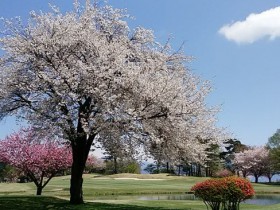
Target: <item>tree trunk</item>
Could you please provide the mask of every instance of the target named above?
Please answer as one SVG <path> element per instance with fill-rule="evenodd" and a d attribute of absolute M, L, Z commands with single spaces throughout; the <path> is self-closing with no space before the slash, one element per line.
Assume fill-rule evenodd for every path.
<path fill-rule="evenodd" d="M 157 174 L 161 173 L 160 172 L 160 165 L 158 161 L 157 163 Z"/>
<path fill-rule="evenodd" d="M 177 166 L 179 167 L 178 176 L 182 175 L 181 174 L 181 165 Z"/>
<path fill-rule="evenodd" d="M 118 173 L 117 164 L 117 159 L 114 155 L 113 159 L 114 165 L 114 172 L 112 173 L 117 174 Z"/>
<path fill-rule="evenodd" d="M 36 195 L 41 195 L 42 193 L 42 191 L 43 187 L 41 186 L 37 186 L 37 190 Z"/>
<path fill-rule="evenodd" d="M 82 204 L 83 202 L 83 194 L 82 187 L 83 181 L 82 174 L 84 174 L 74 169 L 76 167 L 72 167 L 72 171 L 74 171 L 71 173 L 70 188 L 70 203 L 75 204 Z"/>
<path fill-rule="evenodd" d="M 193 164 L 191 162 L 190 167 L 190 176 L 194 176 L 194 173 L 193 170 L 194 172 L 193 168 Z"/>
<path fill-rule="evenodd" d="M 83 200 L 83 193 L 82 189 L 83 181 L 83 174 L 88 155 L 93 141 L 97 133 L 91 134 L 90 135 L 86 133 L 83 127 L 83 122 L 86 121 L 88 122 L 88 118 L 90 114 L 90 108 L 92 99 L 88 96 L 82 105 L 80 106 L 78 119 L 77 130 L 75 131 L 71 129 L 69 132 L 70 136 L 72 151 L 72 155 L 73 159 L 71 171 L 70 190 L 70 204 L 80 204 L 84 203 Z"/>
<path fill-rule="evenodd" d="M 197 172 L 197 176 L 200 177 L 201 177 L 201 165 L 199 163 L 198 165 L 197 168 L 198 166 Z"/>
<path fill-rule="evenodd" d="M 73 161 L 71 170 L 70 191 L 70 203 L 73 204 L 82 204 L 83 202 L 83 193 L 82 189 L 83 179 L 82 177 L 85 166 L 86 161 L 88 152 L 86 150 L 86 137 L 80 137 L 74 142 L 76 143 L 72 143 L 72 151 Z"/>
<path fill-rule="evenodd" d="M 237 169 L 235 172 L 235 174 L 238 176 L 236 177 L 240 177 L 240 173 Z"/>
<path fill-rule="evenodd" d="M 255 177 L 255 183 L 258 183 L 258 177 L 259 179 L 258 175 L 254 175 Z"/>

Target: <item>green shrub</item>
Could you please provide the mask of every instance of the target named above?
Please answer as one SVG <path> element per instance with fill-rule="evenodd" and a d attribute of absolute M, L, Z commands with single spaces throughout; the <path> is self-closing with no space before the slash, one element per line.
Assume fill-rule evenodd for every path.
<path fill-rule="evenodd" d="M 132 163 L 128 163 L 128 165 L 124 167 L 123 168 L 123 172 L 125 173 L 129 173 L 140 174 L 140 165 L 136 162 L 130 162 Z"/>
<path fill-rule="evenodd" d="M 5 182 L 16 182 L 19 176 L 20 176 L 24 173 L 18 169 L 10 165 L 6 164 L 1 164 L 0 173 L 0 182 L 4 181 Z"/>

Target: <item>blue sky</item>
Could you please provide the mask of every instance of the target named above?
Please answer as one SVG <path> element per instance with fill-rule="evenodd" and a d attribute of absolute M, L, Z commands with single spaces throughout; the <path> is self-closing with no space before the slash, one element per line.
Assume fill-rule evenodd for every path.
<path fill-rule="evenodd" d="M 128 20 L 131 27 L 141 26 L 154 30 L 157 40 L 163 43 L 170 37 L 172 37 L 171 43 L 174 49 L 178 49 L 183 42 L 185 54 L 196 57 L 189 66 L 195 74 L 200 75 L 203 79 L 211 81 L 214 89 L 208 98 L 208 105 L 221 105 L 222 110 L 218 117 L 218 125 L 225 127 L 232 133 L 234 137 L 249 145 L 261 145 L 266 143 L 268 138 L 280 127 L 280 20 L 280 2 L 275 0 L 260 0 L 256 1 L 248 0 L 217 0 L 213 1 L 201 0 L 140 0 L 109 0 L 109 3 L 118 8 L 127 8 L 130 15 L 134 16 L 136 20 Z M 72 9 L 72 1 L 58 0 L 47 1 L 27 0 L 0 0 L 0 16 L 7 17 L 21 16 L 25 20 L 30 10 L 48 10 L 48 2 L 59 6 L 62 11 L 66 11 Z M 0 122 L 0 139 L 18 128 L 12 119 Z"/>

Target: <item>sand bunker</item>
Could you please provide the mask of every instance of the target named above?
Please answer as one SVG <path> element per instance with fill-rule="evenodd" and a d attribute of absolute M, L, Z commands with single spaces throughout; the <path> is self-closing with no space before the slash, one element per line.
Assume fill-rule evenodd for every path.
<path fill-rule="evenodd" d="M 149 180 L 166 180 L 164 179 L 146 179 L 132 178 L 115 178 L 113 179 L 120 180 L 137 180 L 141 181 L 144 180 L 142 181 Z"/>

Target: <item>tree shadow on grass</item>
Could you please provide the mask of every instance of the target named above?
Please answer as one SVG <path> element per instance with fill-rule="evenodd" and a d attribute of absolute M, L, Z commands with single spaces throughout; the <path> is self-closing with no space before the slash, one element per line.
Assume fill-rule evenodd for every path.
<path fill-rule="evenodd" d="M 67 201 L 52 197 L 34 196 L 4 196 L 0 198 L 0 209 L 3 210 L 132 210 L 130 209 L 137 210 L 167 210 L 166 208 L 156 207 L 150 207 L 130 205 L 120 204 L 95 203 L 87 203 L 80 205 L 72 205 Z"/>

